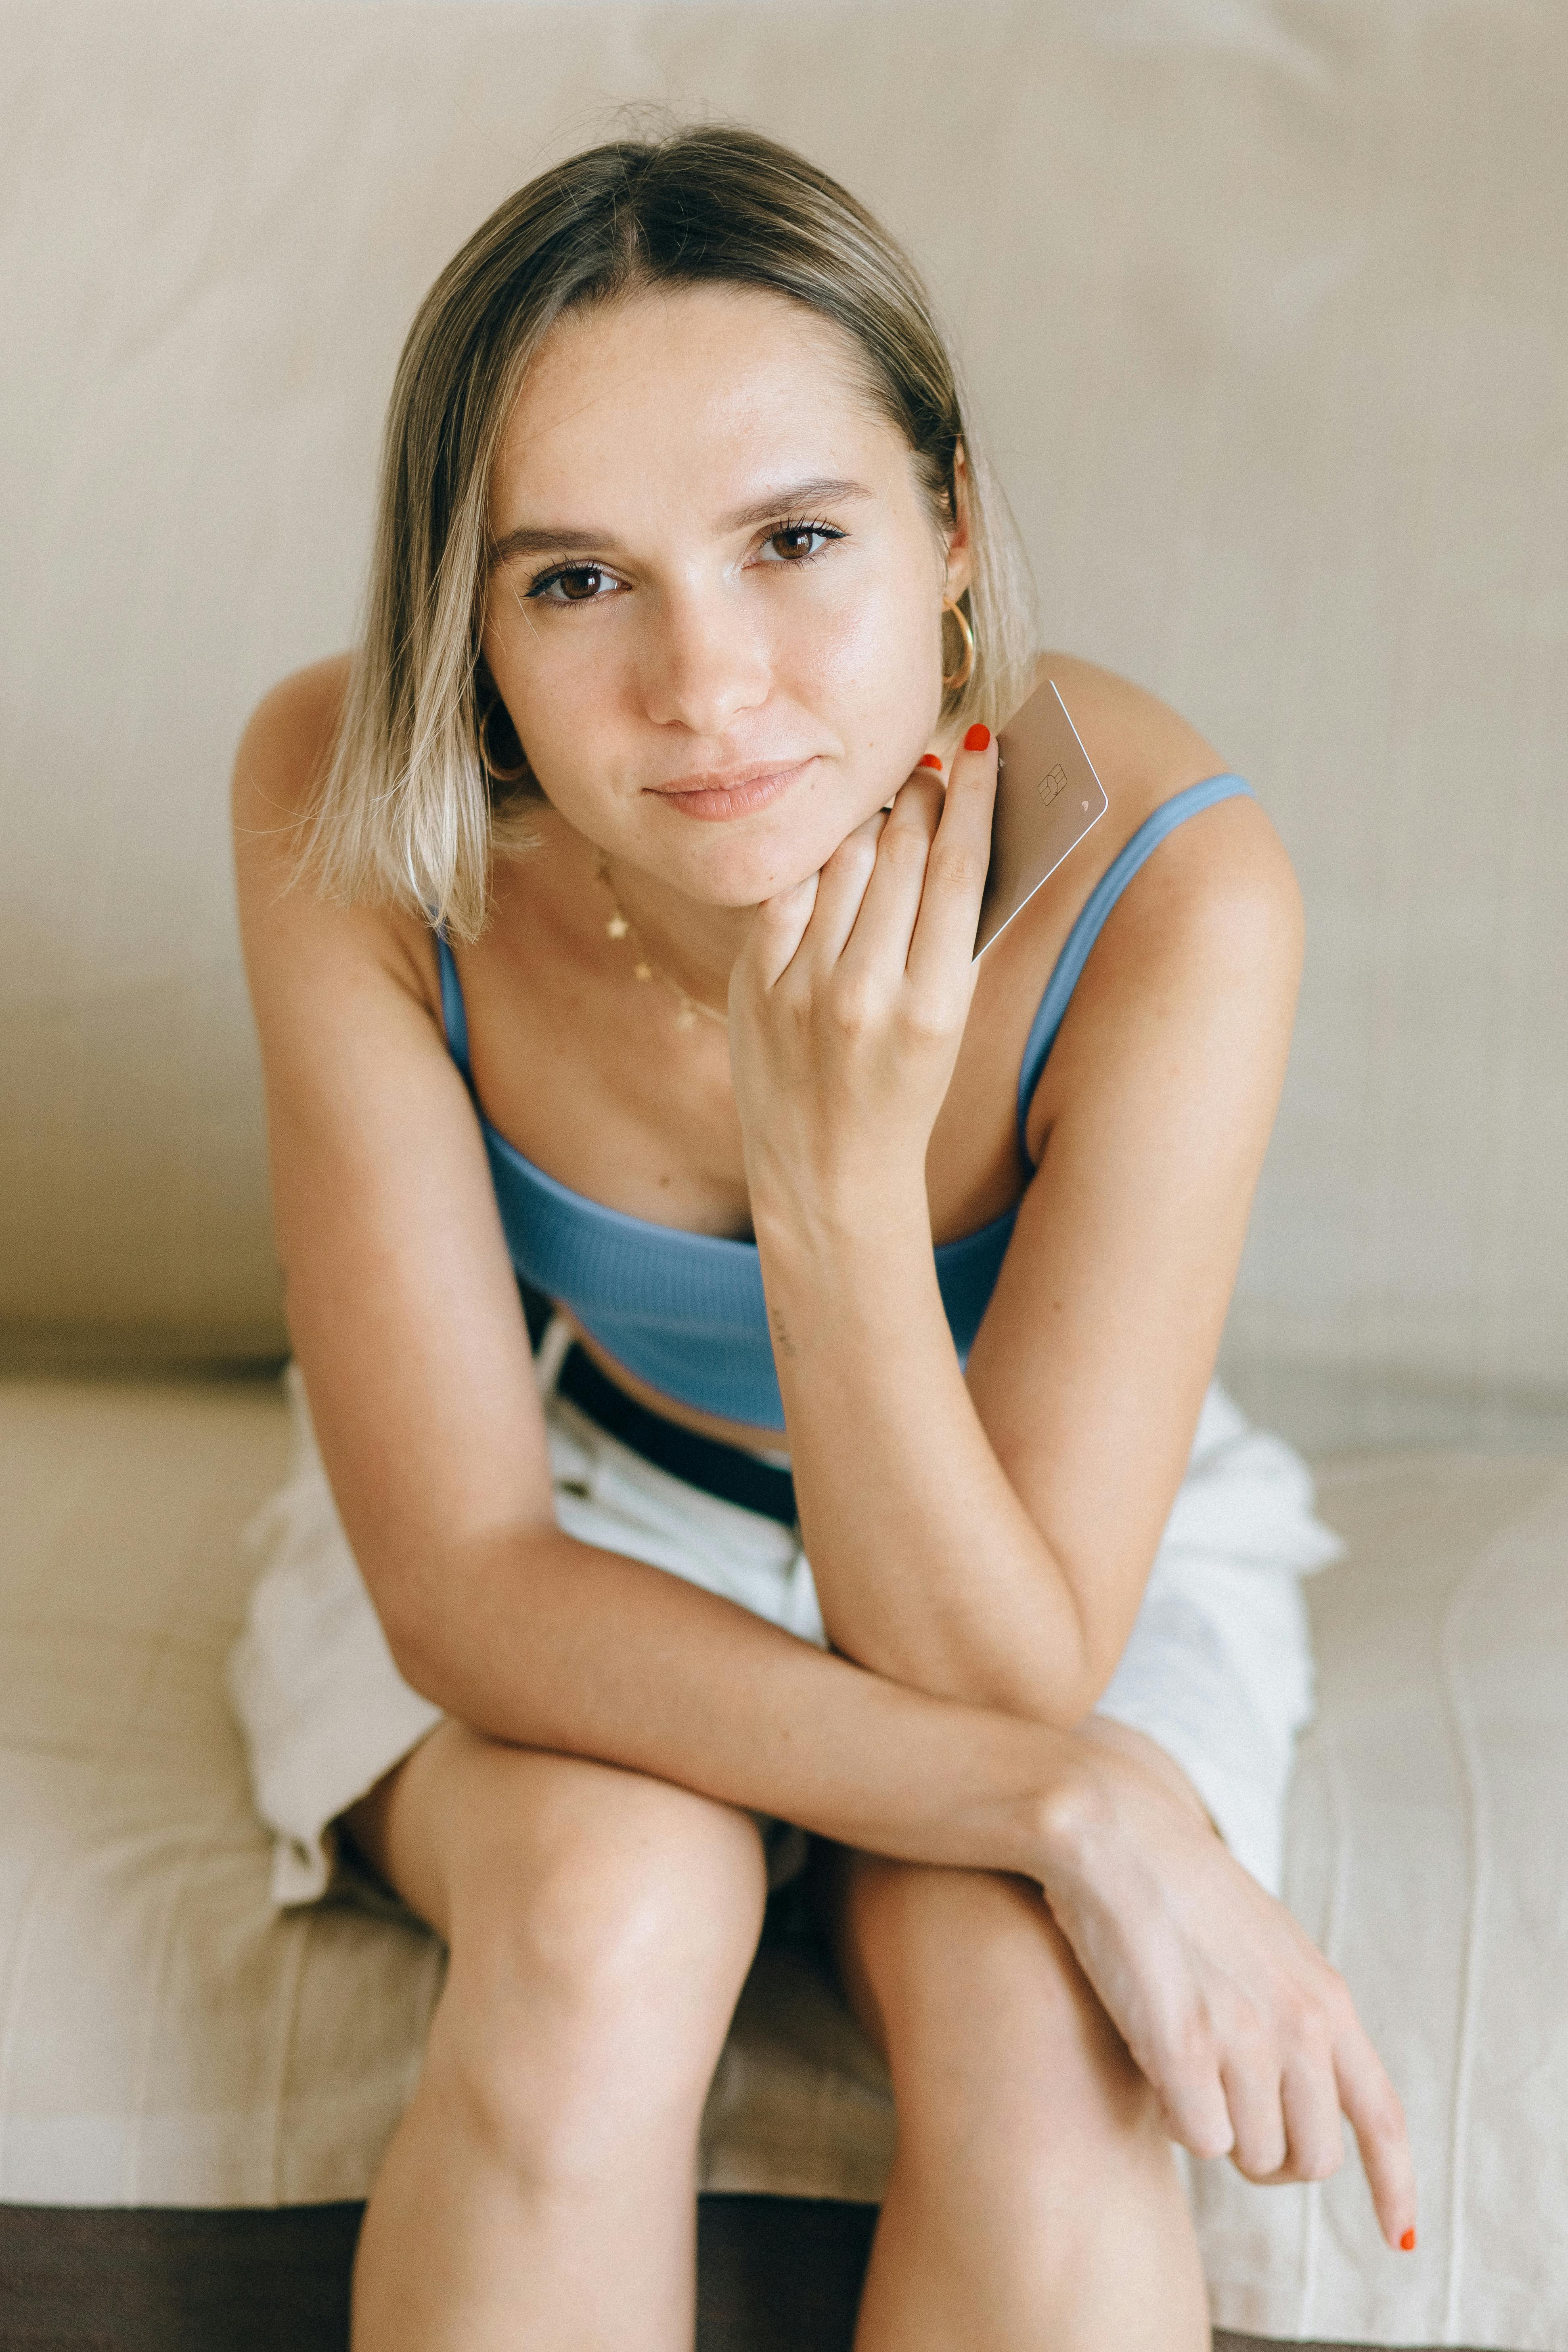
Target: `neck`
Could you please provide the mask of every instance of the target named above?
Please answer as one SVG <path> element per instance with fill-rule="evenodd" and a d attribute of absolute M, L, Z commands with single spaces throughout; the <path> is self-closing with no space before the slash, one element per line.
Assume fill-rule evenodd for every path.
<path fill-rule="evenodd" d="M 754 908 L 719 906 L 695 898 L 625 859 L 607 857 L 587 838 L 557 815 L 545 822 L 556 838 L 554 856 L 559 859 L 566 909 L 597 965 L 604 961 L 606 924 L 617 907 L 636 935 L 636 945 L 677 988 L 718 1013 L 725 1009 L 731 971 L 751 928 Z M 631 961 L 634 941 L 613 942 Z"/>
<path fill-rule="evenodd" d="M 660 969 L 694 997 L 719 1010 L 725 1005 L 731 969 L 750 929 L 754 910 L 750 907 L 726 908 L 694 899 L 672 886 L 624 863 L 610 858 L 603 866 L 610 895 L 628 920 L 646 950 Z"/>

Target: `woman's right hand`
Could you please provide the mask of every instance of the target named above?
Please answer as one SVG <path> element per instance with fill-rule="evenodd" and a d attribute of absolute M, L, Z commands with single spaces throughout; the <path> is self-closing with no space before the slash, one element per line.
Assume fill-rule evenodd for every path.
<path fill-rule="evenodd" d="M 1343 2161 L 1342 2111 L 1354 2130 L 1380 2226 L 1390 2247 L 1409 2252 L 1415 2244 L 1415 2180 L 1401 2103 L 1340 1977 L 1286 1909 L 1235 1860 L 1196 1806 L 1123 1745 L 1079 1735 L 1083 1766 L 1051 1806 L 1038 1875 L 1053 1916 L 1162 2105 L 1171 2136 L 1201 2158 L 1227 2155 L 1248 2179 L 1270 2183 L 1326 2179 Z"/>
<path fill-rule="evenodd" d="M 752 1213 L 760 1241 L 770 1225 L 826 1222 L 886 1234 L 900 1206 L 910 1225 L 929 1233 L 925 1165 L 932 1127 L 948 1094 L 977 980 L 973 948 L 988 859 L 998 751 L 989 729 L 977 723 L 953 755 L 948 785 L 922 761 L 896 790 L 889 813 L 877 812 L 843 840 L 817 874 L 763 902 L 731 976 L 731 1055 Z"/>

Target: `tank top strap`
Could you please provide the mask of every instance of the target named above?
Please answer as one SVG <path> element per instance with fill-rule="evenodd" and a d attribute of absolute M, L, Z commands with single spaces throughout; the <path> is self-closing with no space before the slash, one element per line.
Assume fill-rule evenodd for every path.
<path fill-rule="evenodd" d="M 1250 795 L 1250 788 L 1239 776 L 1229 772 L 1208 778 L 1179 793 L 1155 809 L 1124 845 L 1091 891 L 1058 958 L 1031 1026 L 1022 1056 L 1017 1096 L 1017 1136 L 1021 1160 L 1029 1167 L 1026 1135 L 1028 1110 L 1075 988 L 1092 949 L 1115 903 L 1155 848 L 1187 818 L 1229 798 Z"/>
<path fill-rule="evenodd" d="M 471 1093 L 472 1086 L 466 1008 L 455 959 L 443 929 L 436 928 L 436 938 L 438 954 L 443 1025 L 448 1049 Z"/>

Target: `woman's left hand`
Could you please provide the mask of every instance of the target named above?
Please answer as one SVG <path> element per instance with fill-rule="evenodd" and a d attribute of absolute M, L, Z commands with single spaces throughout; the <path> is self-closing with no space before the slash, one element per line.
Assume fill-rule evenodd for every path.
<path fill-rule="evenodd" d="M 1037 1874 L 1054 1918 L 1161 2105 L 1170 2136 L 1202 2158 L 1228 2155 L 1245 2177 L 1259 2184 L 1326 2179 L 1342 2162 L 1342 2113 L 1354 2130 L 1380 2227 L 1391 2249 L 1413 2251 L 1416 2216 L 1414 2165 L 1401 2103 L 1342 1979 L 1287 1910 L 1235 1860 L 1203 1815 L 1194 1793 L 1152 1742 L 1092 1716 L 1079 1728 L 1079 1761 L 1049 1805 Z"/>
<path fill-rule="evenodd" d="M 989 730 L 973 727 L 953 761 L 947 790 L 930 768 L 916 768 L 892 803 L 847 836 L 817 874 L 762 904 L 730 982 L 731 1061 L 754 1218 L 819 1221 L 851 1232 L 885 1226 L 890 1208 L 924 1206 L 924 1160 L 931 1132 L 951 1079 L 976 981 L 973 950 L 988 861 L 997 750 Z"/>

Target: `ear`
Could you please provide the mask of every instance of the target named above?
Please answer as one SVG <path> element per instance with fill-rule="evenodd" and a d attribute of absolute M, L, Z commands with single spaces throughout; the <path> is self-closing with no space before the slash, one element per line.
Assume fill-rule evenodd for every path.
<path fill-rule="evenodd" d="M 955 445 L 953 462 L 954 500 L 954 519 L 946 539 L 947 567 L 944 593 L 955 601 L 961 598 L 972 583 L 973 574 L 973 550 L 969 526 L 970 514 L 967 462 L 962 440 Z"/>

